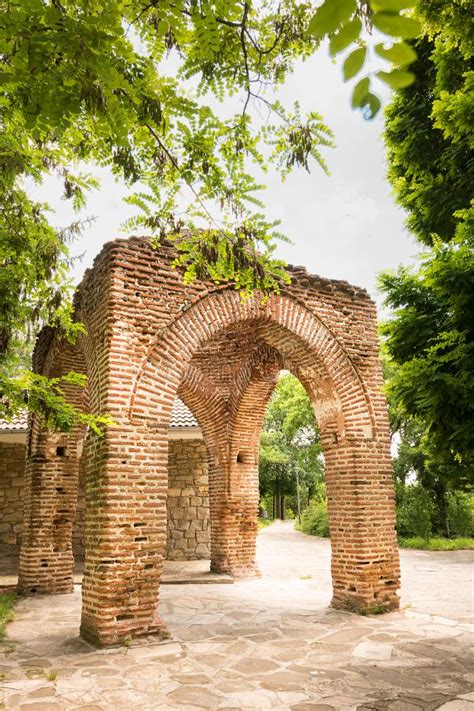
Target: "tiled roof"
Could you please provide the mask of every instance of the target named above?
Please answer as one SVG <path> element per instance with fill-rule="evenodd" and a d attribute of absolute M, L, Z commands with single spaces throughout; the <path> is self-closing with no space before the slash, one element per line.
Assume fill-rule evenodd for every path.
<path fill-rule="evenodd" d="M 172 412 L 171 421 L 171 428 L 197 428 L 198 424 L 190 410 L 178 397 L 175 401 Z M 21 432 L 26 430 L 27 426 L 27 414 L 25 412 L 8 421 L 0 419 L 0 432 Z"/>
<path fill-rule="evenodd" d="M 12 420 L 4 420 L 0 419 L 0 432 L 20 432 L 26 430 L 27 426 L 27 416 L 26 412 L 21 413 L 21 414 L 14 416 Z"/>
<path fill-rule="evenodd" d="M 189 428 L 198 427 L 198 424 L 189 408 L 177 397 L 173 406 L 171 418 L 171 428 Z"/>

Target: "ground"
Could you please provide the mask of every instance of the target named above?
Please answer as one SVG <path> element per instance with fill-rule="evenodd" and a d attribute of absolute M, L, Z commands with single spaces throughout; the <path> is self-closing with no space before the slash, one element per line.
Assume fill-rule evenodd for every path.
<path fill-rule="evenodd" d="M 402 611 L 381 616 L 363 617 L 330 609 L 330 543 L 293 531 L 292 521 L 273 525 L 259 532 L 258 559 L 263 578 L 231 584 L 162 585 L 160 610 L 172 636 L 167 642 L 153 642 L 99 651 L 79 639 L 80 587 L 72 595 L 29 597 L 18 602 L 15 621 L 9 625 L 6 642 L 0 648 L 0 679 L 4 708 L 25 711 L 95 711 L 121 708 L 146 710 L 259 709 L 295 709 L 299 711 L 344 711 L 440 709 L 447 711 L 474 711 L 473 601 L 472 596 L 473 551 L 441 552 L 402 550 Z"/>

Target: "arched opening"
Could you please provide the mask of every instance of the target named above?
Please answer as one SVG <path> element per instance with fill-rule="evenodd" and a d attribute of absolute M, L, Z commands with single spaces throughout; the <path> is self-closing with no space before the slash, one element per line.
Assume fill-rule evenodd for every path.
<path fill-rule="evenodd" d="M 303 532 L 316 532 L 310 529 L 313 521 L 320 535 L 329 536 L 327 510 L 325 513 L 326 499 L 326 490 L 324 468 L 324 459 L 319 428 L 309 396 L 300 381 L 288 371 L 280 371 L 278 382 L 266 409 L 260 440 L 259 463 L 259 480 L 260 498 L 259 513 L 261 525 L 276 520 L 292 519 Z"/>

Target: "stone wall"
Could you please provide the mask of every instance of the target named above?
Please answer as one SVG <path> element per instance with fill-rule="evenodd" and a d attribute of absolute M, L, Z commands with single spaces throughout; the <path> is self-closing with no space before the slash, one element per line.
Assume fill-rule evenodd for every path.
<path fill-rule="evenodd" d="M 167 524 L 167 560 L 188 560 L 210 558 L 210 531 L 209 508 L 208 472 L 206 448 L 202 439 L 182 440 L 171 440 L 169 444 L 169 484 L 167 506 L 168 511 Z"/>
<path fill-rule="evenodd" d="M 12 443 L 0 442 L 0 557 L 17 556 L 21 539 L 21 528 L 22 522 L 24 490 L 25 444 L 16 442 Z"/>

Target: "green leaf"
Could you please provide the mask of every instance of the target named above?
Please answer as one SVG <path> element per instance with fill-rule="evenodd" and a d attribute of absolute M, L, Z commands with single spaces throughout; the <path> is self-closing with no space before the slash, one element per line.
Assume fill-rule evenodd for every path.
<path fill-rule="evenodd" d="M 414 49 L 405 42 L 401 41 L 401 42 L 394 44 L 388 48 L 385 48 L 383 43 L 380 43 L 375 46 L 376 53 L 381 57 L 399 66 L 405 66 L 410 64 L 417 59 L 417 55 Z"/>
<path fill-rule="evenodd" d="M 371 0 L 371 6 L 372 10 L 376 12 L 378 11 L 393 12 L 397 13 L 403 10 L 415 7 L 417 3 L 417 0 Z"/>
<path fill-rule="evenodd" d="M 395 14 L 383 12 L 378 12 L 372 15 L 372 23 L 377 29 L 385 34 L 392 36 L 404 38 L 412 38 L 418 36 L 421 32 L 421 25 L 417 20 Z"/>
<path fill-rule="evenodd" d="M 351 103 L 353 108 L 362 107 L 366 102 L 366 97 L 368 96 L 370 85 L 370 79 L 367 77 L 365 77 L 359 81 L 354 88 L 352 95 Z"/>
<path fill-rule="evenodd" d="M 342 51 L 359 37 L 362 28 L 362 24 L 358 17 L 344 24 L 336 35 L 331 38 L 329 47 L 331 55 L 334 55 Z"/>
<path fill-rule="evenodd" d="M 379 71 L 377 74 L 378 78 L 382 80 L 392 88 L 397 89 L 405 88 L 413 83 L 415 79 L 415 75 L 411 72 L 400 70 L 394 70 L 390 72 Z"/>
<path fill-rule="evenodd" d="M 325 2 L 319 7 L 309 23 L 308 30 L 310 34 L 317 38 L 321 38 L 330 33 L 335 32 L 340 25 L 351 16 L 356 9 L 356 0 L 325 0 Z"/>
<path fill-rule="evenodd" d="M 365 61 L 367 51 L 367 47 L 362 47 L 355 50 L 348 55 L 344 62 L 343 69 L 343 75 L 345 81 L 353 77 L 359 72 L 363 65 Z"/>
<path fill-rule="evenodd" d="M 353 108 L 359 108 L 363 109 L 364 116 L 366 119 L 370 119 L 374 118 L 380 109 L 381 105 L 380 99 L 370 91 L 370 81 L 369 77 L 365 77 L 359 81 L 354 88 L 351 102 Z"/>
<path fill-rule="evenodd" d="M 381 102 L 378 96 L 370 92 L 367 96 L 367 101 L 365 105 L 365 110 L 364 114 L 365 118 L 370 120 L 375 117 L 378 113 L 381 107 Z"/>

